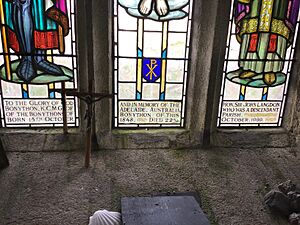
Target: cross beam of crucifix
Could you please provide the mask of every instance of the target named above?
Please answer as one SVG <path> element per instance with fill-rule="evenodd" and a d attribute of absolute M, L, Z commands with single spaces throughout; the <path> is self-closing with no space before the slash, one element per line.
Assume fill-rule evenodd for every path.
<path fill-rule="evenodd" d="M 88 168 L 90 164 L 91 151 L 92 147 L 92 120 L 94 116 L 94 112 L 93 107 L 94 103 L 99 101 L 105 98 L 112 98 L 114 94 L 104 93 L 80 92 L 74 89 L 70 89 L 66 90 L 63 86 L 62 89 L 55 89 L 55 91 L 60 92 L 62 95 L 63 117 L 63 127 L 64 133 L 67 133 L 67 121 L 66 96 L 75 96 L 86 103 L 87 107 L 85 117 L 86 121 L 86 136 L 85 157 L 85 167 Z"/>

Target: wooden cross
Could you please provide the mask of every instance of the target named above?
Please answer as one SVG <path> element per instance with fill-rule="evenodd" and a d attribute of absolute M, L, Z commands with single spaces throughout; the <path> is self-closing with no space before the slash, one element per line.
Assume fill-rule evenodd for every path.
<path fill-rule="evenodd" d="M 92 147 L 92 120 L 94 116 L 94 103 L 101 100 L 105 98 L 112 98 L 114 94 L 104 93 L 100 93 L 80 92 L 76 90 L 72 89 L 70 89 L 66 90 L 63 86 L 62 89 L 55 89 L 55 91 L 60 92 L 62 95 L 63 121 L 63 130 L 65 135 L 68 131 L 67 130 L 67 117 L 66 100 L 66 96 L 75 96 L 86 103 L 87 107 L 85 116 L 86 122 L 86 133 L 85 152 L 85 167 L 88 168 L 90 164 L 91 151 Z"/>

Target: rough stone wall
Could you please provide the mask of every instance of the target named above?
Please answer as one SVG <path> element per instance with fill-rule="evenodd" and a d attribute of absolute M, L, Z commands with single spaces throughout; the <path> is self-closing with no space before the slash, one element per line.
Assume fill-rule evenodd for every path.
<path fill-rule="evenodd" d="M 298 42 L 296 46 L 297 51 L 296 54 L 296 59 L 299 59 L 294 62 L 293 73 L 294 82 L 290 82 L 290 86 L 292 87 L 292 90 L 289 90 L 289 96 L 288 100 L 289 104 L 292 109 L 291 117 L 293 118 L 291 125 L 290 134 L 294 139 L 296 144 L 299 145 L 300 143 L 300 92 L 299 87 L 300 82 L 299 73 L 300 61 L 299 63 L 300 54 L 300 50 L 299 52 L 300 46 L 300 42 L 298 39 Z"/>

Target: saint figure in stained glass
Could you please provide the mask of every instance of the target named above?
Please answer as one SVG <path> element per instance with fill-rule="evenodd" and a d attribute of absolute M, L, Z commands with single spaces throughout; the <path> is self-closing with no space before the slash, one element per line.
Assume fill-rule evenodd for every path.
<path fill-rule="evenodd" d="M 224 67 L 218 118 L 218 126 L 223 127 L 278 127 L 282 125 L 284 117 L 285 103 L 287 99 L 288 87 L 288 82 L 292 74 L 292 67 L 296 46 L 296 42 L 299 25 L 299 0 L 231 0 L 231 13 L 229 23 L 229 29 L 226 47 L 226 56 L 224 62 Z"/>
<path fill-rule="evenodd" d="M 78 74 L 76 43 L 76 4 L 76 0 L 0 0 L 0 86 L 0 117 L 1 121 L 0 126 L 5 127 L 51 127 L 62 126 L 64 115 L 66 115 L 68 126 L 77 126 L 79 121 L 77 115 L 77 100 L 73 97 L 67 97 L 62 102 L 63 96 L 59 90 L 64 91 L 70 89 L 77 89 L 77 72 Z M 67 110 L 64 111 L 63 102 L 64 102 Z"/>
<path fill-rule="evenodd" d="M 240 44 L 239 63 L 239 69 L 228 73 L 226 77 L 235 82 L 246 86 L 259 87 L 265 87 L 276 86 L 282 84 L 286 81 L 286 74 L 282 73 L 287 49 L 292 43 L 298 16 L 299 6 L 299 0 L 235 0 L 235 12 L 234 17 L 236 25 L 236 38 Z"/>
<path fill-rule="evenodd" d="M 26 83 L 30 83 L 39 76 L 43 76 L 43 80 L 38 83 L 45 83 L 66 80 L 71 80 L 72 76 L 72 72 L 67 68 L 56 64 L 47 60 L 47 50 L 53 50 L 58 49 L 60 54 L 64 54 L 64 36 L 67 36 L 69 32 L 69 21 L 67 11 L 66 0 L 1 0 L 1 14 L 5 17 L 5 21 L 1 22 L 5 24 L 6 32 L 2 30 L 2 39 L 4 46 L 4 53 L 8 54 L 8 48 L 10 48 L 22 58 L 11 62 L 6 59 L 5 64 L 11 63 L 9 67 L 6 64 L 6 69 L 2 65 L 1 70 L 2 78 L 14 82 L 20 82 L 20 80 Z M 11 71 L 7 70 L 11 67 Z"/>

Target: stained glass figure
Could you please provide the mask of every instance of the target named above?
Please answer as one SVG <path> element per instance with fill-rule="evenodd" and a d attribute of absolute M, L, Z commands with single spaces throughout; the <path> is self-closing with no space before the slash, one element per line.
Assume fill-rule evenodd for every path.
<path fill-rule="evenodd" d="M 189 48 L 192 14 L 192 0 L 186 0 L 114 0 L 114 68 L 115 112 L 114 127 L 184 127 L 186 91 L 186 85 L 188 73 L 189 52 Z"/>
<path fill-rule="evenodd" d="M 75 24 L 75 0 L 0 0 L 1 34 L 1 50 L 0 66 L 1 88 L 1 110 L 2 126 L 7 127 L 62 126 L 62 114 L 61 95 L 53 90 L 55 89 L 68 88 L 77 88 L 77 76 Z M 78 124 L 77 111 L 76 107 L 77 101 L 73 98 L 67 99 L 68 111 L 68 123 L 73 126 Z"/>
<path fill-rule="evenodd" d="M 299 21 L 299 0 L 234 0 L 232 3 L 232 13 L 230 21 L 225 63 L 224 67 L 223 82 L 221 93 L 218 122 L 218 126 L 281 126 L 289 79 L 294 52 Z"/>

